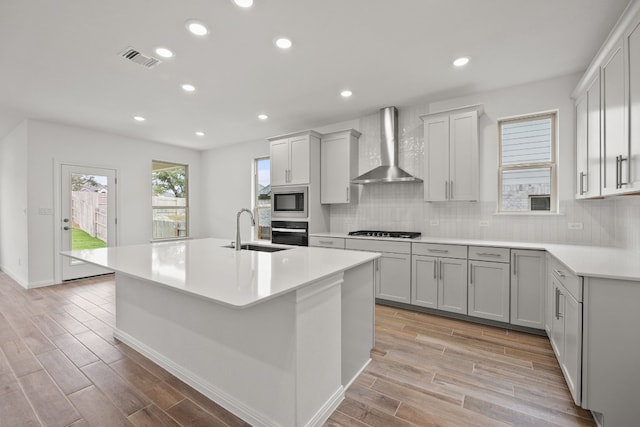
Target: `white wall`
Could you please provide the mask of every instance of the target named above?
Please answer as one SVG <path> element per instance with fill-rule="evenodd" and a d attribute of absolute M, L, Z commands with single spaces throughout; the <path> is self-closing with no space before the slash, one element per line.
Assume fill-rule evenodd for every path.
<path fill-rule="evenodd" d="M 264 140 L 243 143 L 230 145 L 202 152 L 202 172 L 200 176 L 202 184 L 202 217 L 204 235 L 211 237 L 225 238 L 231 240 L 235 240 L 236 214 L 242 208 L 252 208 L 253 163 L 255 158 L 269 156 L 269 144 L 265 136 Z M 241 233 L 243 241 L 253 237 L 248 215 L 244 214 L 241 220 Z"/>
<path fill-rule="evenodd" d="M 54 282 L 54 262 L 59 262 L 55 255 L 58 251 L 54 244 L 56 225 L 53 215 L 41 214 L 41 209 L 53 209 L 57 205 L 54 199 L 54 187 L 59 180 L 55 173 L 55 163 L 77 164 L 117 169 L 118 177 L 117 202 L 118 221 L 118 246 L 150 242 L 151 237 L 151 160 L 163 160 L 189 165 L 190 219 L 189 229 L 192 237 L 202 236 L 200 194 L 200 152 L 168 145 L 68 126 L 33 120 L 28 120 L 28 198 L 29 286 L 39 286 Z"/>
<path fill-rule="evenodd" d="M 0 268 L 20 284 L 26 286 L 29 280 L 28 263 L 27 197 L 27 123 L 23 122 L 0 142 Z"/>
<path fill-rule="evenodd" d="M 480 202 L 424 203 L 422 184 L 378 184 L 362 186 L 359 204 L 331 206 L 331 231 L 340 232 L 369 228 L 419 231 L 428 236 L 480 238 L 506 240 L 555 242 L 616 246 L 616 236 L 631 230 L 616 230 L 615 200 L 575 201 L 575 173 L 574 107 L 570 95 L 581 75 L 576 74 L 539 82 L 461 97 L 399 108 L 399 163 L 402 168 L 420 177 L 424 178 L 424 131 L 420 115 L 473 104 L 483 104 L 485 112 L 480 121 Z M 495 215 L 497 208 L 498 118 L 558 109 L 558 171 L 560 215 L 536 216 Z M 360 118 L 358 129 L 362 134 L 359 143 L 359 172 L 363 173 L 379 164 L 379 121 L 377 113 Z M 583 230 L 568 230 L 568 222 L 583 222 Z M 480 226 L 480 221 L 486 222 L 489 226 Z"/>

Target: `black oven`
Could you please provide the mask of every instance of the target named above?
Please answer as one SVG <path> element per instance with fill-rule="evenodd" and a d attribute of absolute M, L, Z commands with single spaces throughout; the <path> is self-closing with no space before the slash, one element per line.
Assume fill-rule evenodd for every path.
<path fill-rule="evenodd" d="M 307 209 L 308 203 L 308 187 L 304 186 L 298 187 L 289 186 L 285 187 L 276 187 L 272 188 L 272 217 L 279 218 L 308 218 L 308 213 Z"/>
<path fill-rule="evenodd" d="M 301 246 L 308 246 L 308 222 L 304 221 L 272 221 L 271 227 L 272 243 L 277 244 L 281 244 Z"/>

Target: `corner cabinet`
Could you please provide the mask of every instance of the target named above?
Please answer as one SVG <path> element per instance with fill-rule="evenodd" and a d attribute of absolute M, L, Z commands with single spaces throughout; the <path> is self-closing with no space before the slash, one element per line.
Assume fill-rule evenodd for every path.
<path fill-rule="evenodd" d="M 512 249 L 511 254 L 511 324 L 538 329 L 545 329 L 545 286 L 546 280 L 545 251 Z"/>
<path fill-rule="evenodd" d="M 352 201 L 353 184 L 350 181 L 357 176 L 358 166 L 358 147 L 357 143 L 361 133 L 352 129 L 341 131 L 323 135 L 321 139 L 321 204 L 329 204 L 348 203 Z"/>
<path fill-rule="evenodd" d="M 425 152 L 425 169 L 424 200 L 432 202 L 441 201 L 477 201 L 479 190 L 479 151 L 478 147 L 479 135 L 479 119 L 483 111 L 481 104 L 467 107 L 420 116 L 424 123 Z"/>
<path fill-rule="evenodd" d="M 268 139 L 270 143 L 271 175 L 271 186 L 286 185 L 301 185 L 310 183 L 310 169 L 311 156 L 317 158 L 319 151 L 320 134 L 312 131 L 306 131 L 293 134 L 280 136 Z"/>

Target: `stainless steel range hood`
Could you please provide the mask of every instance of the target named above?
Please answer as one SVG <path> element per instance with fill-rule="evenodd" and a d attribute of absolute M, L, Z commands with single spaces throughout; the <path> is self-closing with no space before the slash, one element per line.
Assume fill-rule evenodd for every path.
<path fill-rule="evenodd" d="M 409 174 L 398 166 L 398 127 L 397 129 L 398 113 L 396 107 L 391 106 L 380 110 L 381 134 L 381 166 L 377 167 L 372 170 L 365 173 L 352 180 L 352 183 L 359 184 L 363 184 L 385 182 L 391 183 L 398 182 L 422 182 L 422 180 Z"/>

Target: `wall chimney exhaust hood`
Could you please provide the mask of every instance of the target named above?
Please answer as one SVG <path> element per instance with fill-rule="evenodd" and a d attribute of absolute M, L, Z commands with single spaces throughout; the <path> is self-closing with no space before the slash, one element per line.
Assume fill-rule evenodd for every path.
<path fill-rule="evenodd" d="M 363 174 L 352 180 L 352 183 L 357 184 L 379 183 L 384 182 L 392 183 L 399 182 L 422 182 L 422 180 L 409 174 L 398 166 L 398 130 L 397 126 L 398 116 L 398 112 L 396 107 L 391 106 L 380 110 L 381 135 L 381 165 Z"/>

